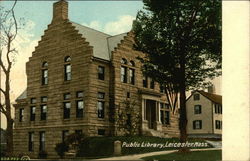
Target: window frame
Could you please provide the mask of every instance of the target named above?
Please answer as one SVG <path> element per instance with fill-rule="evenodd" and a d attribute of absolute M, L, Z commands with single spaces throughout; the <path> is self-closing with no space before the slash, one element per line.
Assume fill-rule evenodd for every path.
<path fill-rule="evenodd" d="M 98 79 L 101 80 L 105 80 L 105 67 L 100 65 L 98 67 Z M 103 72 L 100 72 L 101 71 Z"/>
<path fill-rule="evenodd" d="M 193 100 L 196 101 L 200 100 L 200 94 L 199 93 L 195 93 L 193 96 Z"/>
<path fill-rule="evenodd" d="M 194 120 L 193 123 L 193 129 L 196 130 L 201 130 L 202 128 L 202 120 Z M 196 126 L 199 125 L 199 127 Z M 197 123 L 199 124 L 196 124 Z"/>
<path fill-rule="evenodd" d="M 194 105 L 194 114 L 201 114 L 202 112 L 202 106 L 200 105 Z M 198 109 L 197 110 L 197 108 L 198 108 Z"/>
<path fill-rule="evenodd" d="M 30 109 L 30 121 L 35 121 L 36 116 L 36 106 L 31 106 Z M 33 112 L 33 108 L 34 110 L 35 112 Z"/>
<path fill-rule="evenodd" d="M 34 150 L 34 132 L 28 132 L 28 150 L 29 152 L 33 152 Z"/>
<path fill-rule="evenodd" d="M 84 101 L 82 100 L 76 100 L 76 118 L 83 118 L 84 116 Z M 82 102 L 82 108 L 79 108 L 79 104 L 77 103 Z"/>
<path fill-rule="evenodd" d="M 43 121 L 47 120 L 47 112 L 48 108 L 47 110 L 47 104 L 42 104 L 41 107 L 41 116 L 40 114 L 41 118 L 40 117 L 41 121 Z M 46 111 L 44 111 L 43 107 L 46 107 Z"/>
<path fill-rule="evenodd" d="M 23 122 L 24 120 L 24 108 L 20 108 L 19 111 L 19 122 Z"/>
<path fill-rule="evenodd" d="M 46 140 L 45 131 L 40 131 L 39 134 L 39 151 L 45 151 L 46 150 L 45 145 Z"/>

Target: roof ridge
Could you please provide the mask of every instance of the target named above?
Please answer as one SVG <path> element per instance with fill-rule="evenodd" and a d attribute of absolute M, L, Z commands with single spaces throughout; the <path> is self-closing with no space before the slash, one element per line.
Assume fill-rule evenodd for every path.
<path fill-rule="evenodd" d="M 110 35 L 101 31 L 94 29 L 84 25 L 71 21 L 69 22 L 79 25 L 83 27 L 85 27 L 91 30 L 96 31 L 100 33 L 104 34 L 110 37 L 113 35 Z"/>
<path fill-rule="evenodd" d="M 108 37 L 106 38 L 111 38 L 117 36 L 119 36 L 123 34 L 128 34 L 130 32 L 126 32 L 122 33 Z"/>

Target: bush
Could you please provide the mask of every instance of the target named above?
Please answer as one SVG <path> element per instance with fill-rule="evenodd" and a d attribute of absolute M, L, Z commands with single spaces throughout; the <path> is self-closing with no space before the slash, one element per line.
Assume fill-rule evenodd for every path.
<path fill-rule="evenodd" d="M 114 141 L 119 140 L 123 143 L 123 142 L 132 143 L 130 142 L 134 142 L 143 143 L 141 142 L 148 143 L 146 142 L 153 143 L 163 143 L 165 144 L 166 142 L 173 143 L 179 142 L 179 138 L 163 138 L 148 136 L 132 136 L 130 137 L 118 136 L 116 137 L 88 137 L 81 142 L 79 146 L 79 148 L 76 155 L 78 157 L 97 157 L 95 158 L 101 157 L 105 157 L 112 156 L 114 151 Z M 169 147 L 162 148 L 146 147 L 148 148 L 143 147 L 139 147 L 127 148 L 123 147 L 122 150 L 122 155 L 136 154 L 157 151 L 170 150 L 174 149 L 178 149 L 179 148 Z M 204 140 L 198 139 L 189 139 L 188 142 L 204 142 Z"/>
<path fill-rule="evenodd" d="M 65 143 L 60 143 L 56 144 L 55 150 L 60 157 L 61 158 L 63 158 L 65 154 L 65 151 L 66 153 L 69 149 L 69 146 Z"/>
<path fill-rule="evenodd" d="M 0 155 L 1 157 L 5 157 L 6 155 L 6 144 L 0 144 Z"/>
<path fill-rule="evenodd" d="M 40 151 L 38 155 L 39 158 L 42 159 L 46 159 L 47 157 L 47 152 L 45 151 Z"/>

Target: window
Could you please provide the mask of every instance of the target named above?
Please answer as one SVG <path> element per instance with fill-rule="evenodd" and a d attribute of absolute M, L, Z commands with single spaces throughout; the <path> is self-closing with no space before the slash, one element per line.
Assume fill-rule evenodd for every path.
<path fill-rule="evenodd" d="M 77 100 L 76 103 L 76 107 L 77 105 L 76 110 L 76 117 L 78 118 L 82 118 L 83 116 L 84 106 L 84 104 L 83 100 Z"/>
<path fill-rule="evenodd" d="M 122 57 L 121 64 L 127 64 L 127 60 L 123 58 Z"/>
<path fill-rule="evenodd" d="M 66 119 L 70 118 L 70 113 L 71 103 L 69 102 L 64 102 L 64 111 L 63 118 Z"/>
<path fill-rule="evenodd" d="M 48 83 L 48 63 L 47 62 L 43 62 L 42 69 L 42 85 L 47 85 Z"/>
<path fill-rule="evenodd" d="M 82 134 L 82 130 L 75 130 L 75 133 L 79 135 Z"/>
<path fill-rule="evenodd" d="M 78 91 L 77 93 L 76 91 L 76 97 L 79 98 L 83 98 L 83 92 L 82 91 Z"/>
<path fill-rule="evenodd" d="M 41 101 L 42 103 L 46 103 L 47 102 L 47 98 L 48 97 L 45 96 L 41 97 Z"/>
<path fill-rule="evenodd" d="M 102 92 L 98 92 L 98 99 L 104 99 L 105 95 L 106 94 Z"/>
<path fill-rule="evenodd" d="M 165 105 L 166 109 L 170 109 L 170 104 L 166 103 Z"/>
<path fill-rule="evenodd" d="M 200 95 L 198 94 L 194 94 L 194 100 L 200 100 Z"/>
<path fill-rule="evenodd" d="M 35 113 L 36 107 L 34 106 L 33 105 L 30 109 L 30 121 L 35 121 Z"/>
<path fill-rule="evenodd" d="M 64 77 L 66 82 L 67 81 L 71 80 L 71 66 L 70 61 L 71 63 L 71 59 L 69 56 L 65 58 L 64 73 Z"/>
<path fill-rule="evenodd" d="M 131 121 L 131 114 L 127 114 L 126 126 L 127 125 L 130 129 L 132 124 Z"/>
<path fill-rule="evenodd" d="M 143 79 L 143 87 L 147 88 L 148 86 L 148 77 L 144 76 Z"/>
<path fill-rule="evenodd" d="M 98 129 L 98 135 L 103 135 L 101 136 L 105 135 L 105 130 L 103 129 Z"/>
<path fill-rule="evenodd" d="M 41 151 L 45 151 L 45 133 L 46 132 L 42 131 L 38 134 L 40 134 L 39 144 L 40 142 L 39 147 L 40 152 Z"/>
<path fill-rule="evenodd" d="M 31 104 L 35 104 L 36 102 L 36 98 L 31 98 Z"/>
<path fill-rule="evenodd" d="M 155 83 L 153 79 L 151 78 L 150 84 L 150 88 L 153 89 L 154 89 L 155 85 Z"/>
<path fill-rule="evenodd" d="M 218 114 L 222 114 L 222 106 L 220 104 L 216 104 L 214 105 L 215 109 L 215 113 Z"/>
<path fill-rule="evenodd" d="M 63 130 L 62 133 L 62 142 L 65 142 L 68 135 L 69 135 L 69 131 L 67 130 Z"/>
<path fill-rule="evenodd" d="M 135 70 L 130 68 L 129 71 L 129 83 L 133 85 L 135 84 Z"/>
<path fill-rule="evenodd" d="M 135 65 L 134 61 L 130 61 L 129 64 L 129 65 L 134 67 Z"/>
<path fill-rule="evenodd" d="M 127 68 L 123 66 L 121 68 L 121 82 L 126 83 L 127 83 Z"/>
<path fill-rule="evenodd" d="M 24 108 L 20 108 L 22 109 L 19 109 L 19 122 L 23 122 L 24 114 Z"/>
<path fill-rule="evenodd" d="M 194 121 L 193 122 L 193 129 L 202 129 L 202 120 L 196 120 Z"/>
<path fill-rule="evenodd" d="M 104 104 L 106 104 L 102 101 L 98 101 L 98 118 L 104 118 Z"/>
<path fill-rule="evenodd" d="M 170 112 L 168 106 L 169 104 L 160 103 L 160 115 L 161 123 L 164 125 L 170 125 Z"/>
<path fill-rule="evenodd" d="M 127 92 L 127 98 L 130 98 L 130 92 Z"/>
<path fill-rule="evenodd" d="M 216 129 L 222 129 L 222 121 L 218 120 L 216 120 L 215 122 L 216 126 L 215 124 Z"/>
<path fill-rule="evenodd" d="M 28 151 L 34 151 L 34 132 L 29 132 L 28 134 L 29 138 L 28 143 Z"/>
<path fill-rule="evenodd" d="M 163 93 L 164 93 L 164 85 L 160 85 L 160 92 Z"/>
<path fill-rule="evenodd" d="M 47 105 L 41 105 L 41 120 L 46 120 L 47 110 Z"/>
<path fill-rule="evenodd" d="M 100 80 L 104 80 L 105 74 L 105 68 L 102 66 L 98 66 L 98 79 Z"/>
<path fill-rule="evenodd" d="M 71 97 L 70 93 L 65 93 L 64 96 L 64 100 L 69 100 Z"/>
<path fill-rule="evenodd" d="M 202 111 L 201 106 L 202 105 L 195 105 L 194 108 L 194 114 L 201 114 Z"/>

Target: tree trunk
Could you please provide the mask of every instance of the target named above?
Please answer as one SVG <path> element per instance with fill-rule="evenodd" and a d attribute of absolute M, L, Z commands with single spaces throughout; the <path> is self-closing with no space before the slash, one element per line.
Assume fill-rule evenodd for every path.
<path fill-rule="evenodd" d="M 9 118 L 7 118 L 7 126 L 6 133 L 7 139 L 6 137 L 7 142 L 7 146 L 6 153 L 7 151 L 7 156 L 11 156 L 13 152 L 13 121 L 14 123 L 13 119 Z"/>
<path fill-rule="evenodd" d="M 180 83 L 179 81 L 180 89 L 180 117 L 179 121 L 180 135 L 180 141 L 181 143 L 185 143 L 187 140 L 187 132 L 186 128 L 187 124 L 186 105 L 186 85 L 185 68 L 185 57 L 184 53 L 182 53 L 180 63 Z M 179 149 L 179 152 L 188 152 L 189 150 L 190 149 L 186 147 Z"/>

